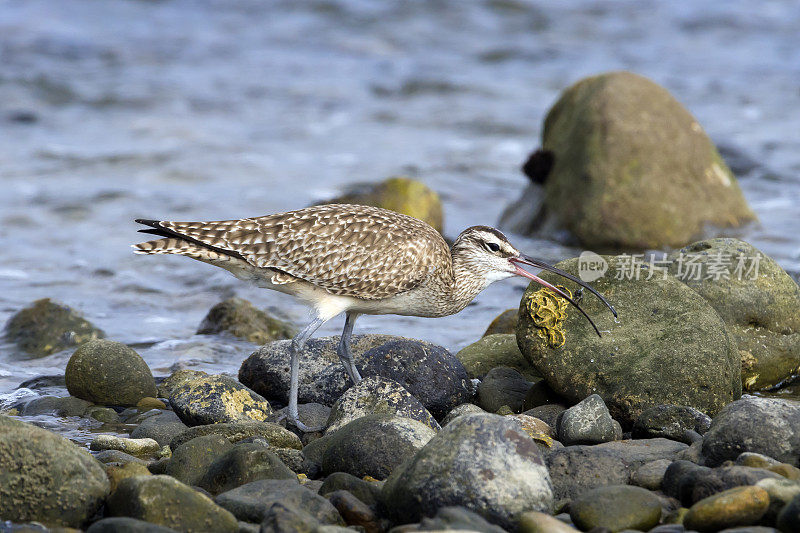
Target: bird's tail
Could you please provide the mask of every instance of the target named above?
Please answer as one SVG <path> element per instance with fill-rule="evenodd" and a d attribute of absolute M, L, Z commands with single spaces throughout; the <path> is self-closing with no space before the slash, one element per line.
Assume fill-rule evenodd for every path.
<path fill-rule="evenodd" d="M 172 238 L 164 238 L 140 243 L 132 245 L 135 254 L 171 254 L 188 255 L 195 252 L 198 247 L 194 244 L 182 239 Z"/>

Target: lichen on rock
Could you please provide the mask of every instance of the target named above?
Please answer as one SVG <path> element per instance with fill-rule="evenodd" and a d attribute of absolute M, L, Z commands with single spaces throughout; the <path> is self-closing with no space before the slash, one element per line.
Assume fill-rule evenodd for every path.
<path fill-rule="evenodd" d="M 526 296 L 524 301 L 533 323 L 538 328 L 537 333 L 551 348 L 559 348 L 565 344 L 566 336 L 563 326 L 563 322 L 566 317 L 566 312 L 569 302 L 545 287 Z M 572 297 L 571 291 L 562 285 L 555 286 Z"/>

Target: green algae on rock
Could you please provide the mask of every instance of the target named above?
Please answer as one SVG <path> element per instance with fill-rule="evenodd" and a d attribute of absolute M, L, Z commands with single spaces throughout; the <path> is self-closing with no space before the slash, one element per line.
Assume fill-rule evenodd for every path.
<path fill-rule="evenodd" d="M 595 392 L 604 399 L 613 417 L 629 427 L 644 409 L 661 404 L 688 405 L 711 415 L 741 395 L 740 360 L 734 344 L 718 314 L 703 298 L 663 270 L 651 271 L 643 264 L 639 280 L 614 275 L 626 266 L 620 257 L 605 256 L 609 269 L 607 274 L 594 282 L 594 287 L 614 305 L 620 315 L 616 323 L 605 306 L 596 297 L 584 295 L 580 304 L 604 332 L 602 338 L 598 338 L 592 327 L 580 313 L 568 308 L 562 324 L 566 344 L 557 348 L 550 347 L 539 335 L 539 329 L 527 312 L 527 297 L 542 287 L 532 282 L 521 302 L 517 338 L 522 352 L 541 373 L 551 389 L 574 404 Z M 574 275 L 578 275 L 578 258 L 559 262 L 558 267 Z M 579 286 L 549 273 L 541 276 L 549 282 L 562 282 L 575 292 Z"/>
<path fill-rule="evenodd" d="M 542 379 L 538 372 L 522 354 L 517 344 L 516 334 L 512 333 L 486 335 L 477 341 L 460 350 L 456 355 L 463 365 L 470 378 L 482 378 L 493 368 L 501 366 L 513 368 L 522 374 L 527 380 L 534 381 Z M 515 308 L 514 315 L 519 312 Z"/>
<path fill-rule="evenodd" d="M 105 336 L 102 330 L 95 327 L 69 307 L 65 305 L 53 302 L 48 298 L 37 300 L 30 306 L 19 311 L 10 318 L 5 326 L 5 338 L 16 345 L 18 349 L 33 358 L 41 357 L 100 338 Z"/>
<path fill-rule="evenodd" d="M 565 90 L 544 121 L 542 151 L 552 160 L 545 175 L 533 176 L 532 188 L 543 182 L 543 200 L 538 213 L 533 213 L 512 229 L 523 233 L 564 228 L 586 246 L 637 248 L 680 247 L 713 227 L 735 227 L 756 219 L 743 196 L 735 178 L 698 122 L 667 90 L 644 77 L 628 72 L 611 72 L 583 79 Z M 531 209 L 520 202 L 508 209 Z"/>
<path fill-rule="evenodd" d="M 696 242 L 672 253 L 669 257 L 671 273 L 706 299 L 722 318 L 737 344 L 742 363 L 742 383 L 745 390 L 761 390 L 777 385 L 800 371 L 800 287 L 774 260 L 746 242 L 732 238 L 717 238 Z"/>
<path fill-rule="evenodd" d="M 292 338 L 296 333 L 296 329 L 286 322 L 271 316 L 264 311 L 256 308 L 247 300 L 239 298 L 230 298 L 217 304 L 211 308 L 197 330 L 197 334 L 211 334 L 226 333 L 246 340 L 253 343 L 261 345 L 269 341 Z"/>

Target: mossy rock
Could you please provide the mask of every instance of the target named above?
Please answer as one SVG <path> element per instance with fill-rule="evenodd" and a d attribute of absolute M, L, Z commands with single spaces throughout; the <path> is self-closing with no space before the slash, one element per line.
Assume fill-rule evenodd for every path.
<path fill-rule="evenodd" d="M 513 334 L 515 331 L 518 318 L 518 310 L 514 308 L 505 311 L 496 317 L 489 325 L 483 336 L 486 336 L 496 334 Z"/>
<path fill-rule="evenodd" d="M 197 334 L 213 334 L 226 333 L 256 344 L 263 344 L 269 341 L 292 338 L 297 332 L 294 327 L 282 320 L 273 317 L 264 311 L 256 308 L 249 301 L 239 298 L 230 298 L 212 307 L 198 328 Z"/>
<path fill-rule="evenodd" d="M 173 438 L 170 442 L 170 448 L 174 450 L 183 443 L 200 436 L 216 434 L 224 437 L 233 443 L 252 437 L 259 437 L 265 439 L 271 446 L 286 448 L 302 449 L 302 445 L 298 436 L 280 425 L 267 422 L 260 422 L 246 421 L 244 422 L 220 423 L 192 427 Z"/>
<path fill-rule="evenodd" d="M 367 205 L 386 209 L 414 217 L 426 222 L 441 233 L 443 229 L 443 210 L 441 201 L 438 194 L 421 182 L 407 177 L 391 177 L 378 184 L 362 184 L 354 185 L 342 195 L 324 203 L 329 204 L 333 203 Z"/>
<path fill-rule="evenodd" d="M 534 182 L 543 183 L 544 200 L 539 210 L 528 217 L 529 227 L 533 232 L 566 229 L 585 246 L 645 249 L 682 246 L 714 227 L 735 227 L 756 219 L 741 192 L 736 179 L 699 123 L 667 90 L 644 77 L 628 72 L 611 72 L 583 79 L 565 90 L 544 121 L 542 151 L 550 161 L 541 175 L 532 176 Z"/>
<path fill-rule="evenodd" d="M 671 254 L 670 272 L 707 300 L 723 319 L 737 344 L 742 363 L 742 383 L 745 390 L 762 390 L 780 383 L 800 371 L 800 287 L 774 260 L 746 242 L 731 238 L 717 238 L 696 242 Z"/>
<path fill-rule="evenodd" d="M 145 361 L 131 348 L 122 343 L 106 340 L 93 340 L 77 348 L 66 365 L 65 378 L 66 386 L 71 395 L 92 402 L 105 405 L 135 406 L 143 397 L 154 397 L 157 393 L 155 382 L 151 372 Z"/>
<path fill-rule="evenodd" d="M 77 346 L 92 340 L 105 337 L 104 333 L 67 306 L 53 302 L 49 298 L 34 301 L 31 306 L 19 311 L 11 317 L 5 326 L 5 336 L 6 340 L 14 343 L 23 352 L 32 358 L 42 357 L 68 348 Z"/>
<path fill-rule="evenodd" d="M 541 379 L 541 375 L 522 354 L 518 346 L 515 333 L 509 334 L 491 334 L 484 337 L 460 350 L 456 355 L 467 371 L 470 378 L 482 378 L 493 368 L 502 366 L 512 368 L 518 371 L 527 379 L 531 381 L 537 381 Z M 518 311 L 514 310 L 516 316 Z"/>
<path fill-rule="evenodd" d="M 580 304 L 604 333 L 600 339 L 585 318 L 572 306 L 564 309 L 565 319 L 547 327 L 558 330 L 562 345 L 547 342 L 531 316 L 529 303 L 534 295 L 547 290 L 532 281 L 521 301 L 517 338 L 522 352 L 541 373 L 552 390 L 574 404 L 595 392 L 602 397 L 616 420 L 629 427 L 644 409 L 661 404 L 683 405 L 693 407 L 712 416 L 724 406 L 741 396 L 741 362 L 733 340 L 729 335 L 723 321 L 705 299 L 662 270 L 650 272 L 647 265 L 642 265 L 640 279 L 617 279 L 616 272 L 626 272 L 627 266 L 620 257 L 604 256 L 609 268 L 607 274 L 594 282 L 593 286 L 616 307 L 620 317 L 617 323 L 609 311 L 594 295 L 584 290 Z M 552 283 L 562 284 L 575 294 L 579 285 L 550 274 L 542 274 L 543 278 Z M 559 268 L 578 276 L 578 258 L 558 262 Z"/>
<path fill-rule="evenodd" d="M 216 376 L 200 377 L 186 382 L 174 389 L 169 399 L 171 405 L 177 415 L 185 424 L 192 426 L 225 422 L 250 421 L 265 421 L 273 411 L 268 401 L 233 378 L 225 375 L 214 375 Z"/>

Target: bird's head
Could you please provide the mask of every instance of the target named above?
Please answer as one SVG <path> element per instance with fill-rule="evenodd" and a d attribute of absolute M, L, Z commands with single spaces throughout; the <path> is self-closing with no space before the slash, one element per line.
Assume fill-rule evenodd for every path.
<path fill-rule="evenodd" d="M 463 231 L 456 240 L 453 246 L 453 255 L 475 275 L 483 279 L 487 285 L 496 281 L 514 276 L 526 277 L 546 287 L 571 303 L 586 317 L 600 336 L 599 330 L 591 319 L 570 296 L 550 283 L 523 269 L 520 265 L 525 265 L 553 272 L 582 286 L 597 296 L 611 311 L 616 318 L 617 313 L 611 304 L 591 286 L 574 276 L 543 261 L 528 256 L 517 250 L 499 230 L 486 226 L 473 226 Z"/>

